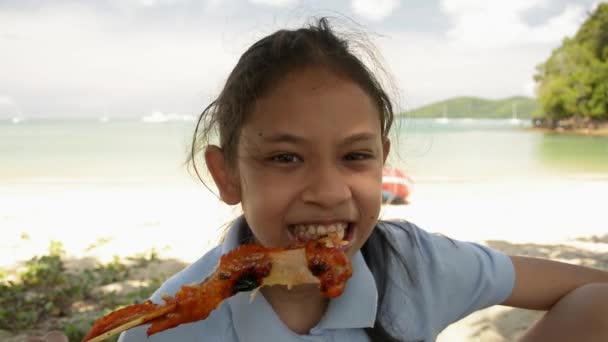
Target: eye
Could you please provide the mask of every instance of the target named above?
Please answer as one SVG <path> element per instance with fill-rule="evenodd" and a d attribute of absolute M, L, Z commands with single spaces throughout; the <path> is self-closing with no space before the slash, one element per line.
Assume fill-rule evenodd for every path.
<path fill-rule="evenodd" d="M 280 154 L 274 155 L 270 157 L 270 160 L 274 162 L 283 163 L 295 163 L 303 161 L 300 157 L 295 154 L 291 153 L 282 153 Z"/>
<path fill-rule="evenodd" d="M 352 152 L 345 155 L 344 159 L 348 161 L 359 161 L 371 159 L 373 158 L 373 154 L 366 152 Z"/>

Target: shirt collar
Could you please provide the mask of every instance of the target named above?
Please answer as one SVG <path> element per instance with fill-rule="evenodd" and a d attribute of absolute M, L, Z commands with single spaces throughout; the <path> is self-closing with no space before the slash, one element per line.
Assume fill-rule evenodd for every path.
<path fill-rule="evenodd" d="M 251 232 L 245 219 L 244 216 L 239 216 L 231 225 L 228 231 L 222 244 L 222 254 L 226 254 L 237 247 L 249 240 L 250 235 L 251 237 Z"/>
<path fill-rule="evenodd" d="M 341 329 L 373 327 L 375 320 L 377 308 L 377 288 L 373 277 L 359 250 L 352 258 L 353 276 L 347 281 L 345 289 L 342 295 L 330 301 L 326 312 L 317 326 L 310 330 L 314 335 L 326 329 Z M 277 340 L 285 341 L 297 339 L 298 335 L 287 328 L 277 315 L 261 293 L 259 293 L 251 300 L 251 292 L 244 292 L 231 297 L 228 301 L 230 307 L 235 330 L 240 340 L 244 342 L 248 341 Z M 251 234 L 244 218 L 240 216 L 232 225 L 227 235 L 222 248 L 224 254 L 237 247 L 244 238 Z"/>

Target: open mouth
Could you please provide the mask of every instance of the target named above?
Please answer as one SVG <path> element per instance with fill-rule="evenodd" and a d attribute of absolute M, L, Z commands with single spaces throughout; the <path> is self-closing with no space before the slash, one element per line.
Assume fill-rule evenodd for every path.
<path fill-rule="evenodd" d="M 295 243 L 303 243 L 314 240 L 317 240 L 329 237 L 346 242 L 342 244 L 341 248 L 345 249 L 349 246 L 353 236 L 354 227 L 354 223 L 350 222 L 336 222 L 329 224 L 299 224 L 289 225 L 288 229 L 290 237 Z"/>

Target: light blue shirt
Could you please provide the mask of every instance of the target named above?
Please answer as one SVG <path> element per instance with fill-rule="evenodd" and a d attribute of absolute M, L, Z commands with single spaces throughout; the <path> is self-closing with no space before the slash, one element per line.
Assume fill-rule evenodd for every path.
<path fill-rule="evenodd" d="M 439 332 L 452 323 L 475 311 L 504 301 L 511 292 L 514 282 L 514 269 L 509 257 L 501 253 L 480 245 L 452 240 L 426 232 L 407 222 L 380 222 L 389 234 L 394 245 L 407 263 L 408 270 L 413 274 L 413 281 L 403 275 L 403 270 L 393 263 L 389 263 L 389 285 L 379 317 L 385 317 L 392 324 L 386 328 L 394 335 L 409 341 L 434 341 Z M 307 335 L 300 335 L 293 332 L 281 321 L 263 295 L 259 292 L 250 303 L 250 292 L 240 293 L 224 301 L 207 319 L 187 324 L 147 337 L 145 332 L 147 326 L 137 327 L 122 334 L 118 342 L 153 341 L 239 341 L 243 342 L 276 341 L 370 341 L 363 328 L 372 327 L 376 319 L 378 295 L 375 281 L 361 253 L 357 252 L 353 259 L 353 276 L 348 280 L 344 293 L 339 297 L 330 300 L 328 308 L 321 320 Z M 221 256 L 238 246 L 248 231 L 246 223 L 241 217 L 232 225 L 223 244 L 213 249 L 204 256 L 168 280 L 152 295 L 151 300 L 156 303 L 162 303 L 161 297 L 165 294 L 173 295 L 181 286 L 199 282 L 214 269 Z"/>

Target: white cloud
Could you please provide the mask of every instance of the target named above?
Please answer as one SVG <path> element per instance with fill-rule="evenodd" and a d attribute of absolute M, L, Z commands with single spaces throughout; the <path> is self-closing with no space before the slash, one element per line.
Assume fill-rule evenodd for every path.
<path fill-rule="evenodd" d="M 7 115 L 10 117 L 15 116 L 20 116 L 21 112 L 19 107 L 12 97 L 7 95 L 0 95 L 0 118 Z"/>
<path fill-rule="evenodd" d="M 142 115 L 157 109 L 165 113 L 195 114 L 217 93 L 240 55 L 254 41 L 279 27 L 300 25 L 303 21 L 287 19 L 266 23 L 257 17 L 238 17 L 229 10 L 230 5 L 241 6 L 247 1 L 270 6 L 263 12 L 272 13 L 284 11 L 282 7 L 300 0 L 217 0 L 205 0 L 207 5 L 226 7 L 226 20 L 207 20 L 208 12 L 217 15 L 219 11 L 198 11 L 190 16 L 182 16 L 183 12 L 198 7 L 193 0 L 129 0 L 124 11 L 112 11 L 67 3 L 51 6 L 43 11 L 0 11 L 0 103 L 1 115 L 13 115 L 18 105 L 25 115 L 62 115 L 70 110 L 73 115 L 90 115 L 107 108 L 108 115 Z M 522 17 L 548 5 L 548 0 L 483 1 L 479 0 L 441 0 L 441 10 L 448 16 L 449 33 L 413 33 L 399 29 L 393 32 L 381 29 L 382 23 L 370 23 L 371 30 L 382 32 L 378 45 L 402 92 L 403 100 L 399 102 L 408 108 L 454 96 L 467 95 L 497 98 L 520 94 L 532 95 L 534 67 L 548 57 L 564 36 L 574 34 L 585 13 L 577 3 L 542 23 L 531 27 Z M 352 6 L 360 17 L 379 20 L 391 14 L 400 4 L 398 0 L 378 1 L 351 0 L 342 3 Z M 157 6 L 184 3 L 174 11 L 130 11 L 144 6 Z"/>
<path fill-rule="evenodd" d="M 4 95 L 0 95 L 0 105 L 5 106 L 14 106 L 15 104 L 11 97 Z"/>
<path fill-rule="evenodd" d="M 365 18 L 372 20 L 380 20 L 390 15 L 392 11 L 396 9 L 400 5 L 398 0 L 352 0 L 351 6 L 355 13 Z"/>
<path fill-rule="evenodd" d="M 221 5 L 224 1 L 225 0 L 208 0 L 207 3 L 207 8 L 216 8 Z"/>
<path fill-rule="evenodd" d="M 385 64 L 393 74 L 395 82 L 401 91 L 400 105 L 402 109 L 411 109 L 427 103 L 457 96 L 474 96 L 497 99 L 515 95 L 532 95 L 533 84 L 532 79 L 536 65 L 546 59 L 551 50 L 545 46 L 531 45 L 524 48 L 502 49 L 488 49 L 482 46 L 472 46 L 464 44 L 453 44 L 445 37 L 431 34 L 396 32 L 387 32 L 385 37 L 379 39 L 378 46 L 385 60 Z"/>
<path fill-rule="evenodd" d="M 589 6 L 588 11 L 590 12 L 594 12 L 601 3 L 606 3 L 606 1 L 600 0 L 596 0 Z"/>
<path fill-rule="evenodd" d="M 584 19 L 585 11 L 583 7 L 578 5 L 568 5 L 561 14 L 549 19 L 547 23 L 537 26 L 532 26 L 525 22 L 523 15 L 528 10 L 544 7 L 548 5 L 548 0 L 513 0 L 509 1 L 495 0 L 488 1 L 480 0 L 441 0 L 440 9 L 447 14 L 452 25 L 447 34 L 448 38 L 452 39 L 455 44 L 464 44 L 472 46 L 491 48 L 499 48 L 536 43 L 553 44 L 560 41 L 565 35 L 573 35 Z"/>
<path fill-rule="evenodd" d="M 171 6 L 185 3 L 191 1 L 189 0 L 132 0 L 130 1 L 134 3 L 137 5 L 145 7 L 167 6 Z M 122 1 L 124 5 L 124 0 L 120 0 Z"/>
<path fill-rule="evenodd" d="M 534 97 L 536 92 L 536 83 L 532 80 L 528 80 L 523 87 L 523 94 L 527 96 Z"/>
<path fill-rule="evenodd" d="M 533 8 L 545 7 L 549 4 L 549 0 L 513 0 L 509 1 L 489 0 L 442 0 L 440 3 L 440 8 L 450 13 L 457 13 L 478 12 L 480 11 L 488 13 L 494 12 L 503 13 L 508 16 L 510 11 L 522 11 Z"/>
<path fill-rule="evenodd" d="M 251 3 L 265 5 L 276 7 L 282 7 L 284 6 L 293 4 L 297 2 L 299 0 L 249 0 Z"/>
<path fill-rule="evenodd" d="M 34 13 L 0 12 L 0 32 L 12 33 L 16 38 L 1 40 L 2 50 L 0 57 L 0 89 L 10 89 L 12 97 L 20 99 L 20 106 L 24 113 L 59 114 L 76 113 L 87 115 L 106 106 L 110 115 L 137 114 L 148 112 L 150 108 L 159 108 L 165 111 L 186 112 L 191 113 L 199 110 L 200 105 L 216 94 L 230 69 L 237 60 L 243 38 L 235 33 L 202 25 L 193 29 L 181 30 L 177 29 L 167 30 L 165 25 L 147 26 L 137 25 L 127 26 L 111 15 L 87 10 L 80 7 L 63 7 Z"/>
<path fill-rule="evenodd" d="M 544 25 L 540 27 L 530 28 L 528 31 L 528 40 L 530 41 L 542 43 L 549 42 L 559 42 L 566 36 L 573 36 L 583 22 L 586 16 L 584 7 L 571 5 L 566 7 L 564 11 L 559 15 L 552 18 Z"/>

